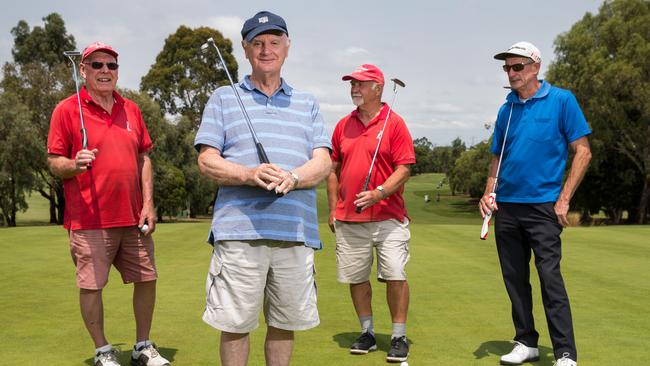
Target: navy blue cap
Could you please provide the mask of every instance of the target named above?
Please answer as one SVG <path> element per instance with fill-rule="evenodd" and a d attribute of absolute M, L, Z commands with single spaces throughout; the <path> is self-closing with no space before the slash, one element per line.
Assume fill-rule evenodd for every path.
<path fill-rule="evenodd" d="M 286 23 L 282 17 L 267 11 L 261 11 L 245 22 L 241 31 L 242 38 L 249 43 L 253 38 L 262 33 L 267 31 L 274 30 L 280 31 L 288 35 Z"/>

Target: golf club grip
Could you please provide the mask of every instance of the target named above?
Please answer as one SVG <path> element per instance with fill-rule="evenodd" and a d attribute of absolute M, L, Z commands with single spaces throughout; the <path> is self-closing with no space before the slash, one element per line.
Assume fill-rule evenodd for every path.
<path fill-rule="evenodd" d="M 493 192 L 489 194 L 490 200 L 490 209 L 485 215 L 482 226 L 481 230 L 480 239 L 482 240 L 486 240 L 489 231 L 489 227 L 493 213 L 494 205 L 496 198 L 496 193 Z"/>
<path fill-rule="evenodd" d="M 362 191 L 363 192 L 367 190 L 369 185 L 370 176 L 370 172 L 369 172 L 365 180 L 364 185 Z M 360 206 L 357 206 L 355 210 L 355 211 L 357 214 L 361 213 L 362 209 Z"/>
<path fill-rule="evenodd" d="M 82 149 L 87 150 L 87 135 L 86 131 L 84 127 L 82 127 L 80 131 L 82 135 Z M 91 162 L 86 165 L 87 170 L 91 170 L 92 168 Z M 81 117 L 81 114 L 80 115 Z"/>
<path fill-rule="evenodd" d="M 269 164 L 270 162 L 260 141 L 255 143 L 257 150 L 259 159 L 261 163 L 265 164 Z"/>

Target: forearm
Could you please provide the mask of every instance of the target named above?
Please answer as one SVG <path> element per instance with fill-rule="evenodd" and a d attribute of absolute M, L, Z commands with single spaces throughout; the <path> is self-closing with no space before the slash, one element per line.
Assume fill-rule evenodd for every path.
<path fill-rule="evenodd" d="M 198 166 L 201 174 L 221 185 L 227 186 L 244 185 L 255 185 L 252 181 L 252 169 L 246 167 L 226 160 L 220 155 L 219 151 L 214 148 L 203 146 L 198 158 Z"/>
<path fill-rule="evenodd" d="M 48 155 L 48 165 L 51 172 L 56 176 L 63 179 L 69 179 L 77 175 L 80 171 L 77 167 L 75 160 L 59 155 Z"/>
<path fill-rule="evenodd" d="M 484 195 L 488 195 L 494 191 L 495 187 L 495 183 L 497 179 L 496 175 L 497 173 L 498 163 L 499 159 L 495 156 L 492 160 L 490 166 L 488 174 L 488 176 L 484 193 Z"/>
<path fill-rule="evenodd" d="M 335 212 L 338 199 L 338 185 L 339 185 L 337 172 L 336 172 L 333 167 L 328 177 L 327 184 L 327 189 L 328 205 L 330 213 Z"/>
<path fill-rule="evenodd" d="M 329 150 L 326 148 L 318 148 L 313 151 L 313 157 L 303 165 L 293 170 L 294 173 L 299 176 L 299 180 L 298 185 L 295 189 L 313 188 L 322 182 L 329 174 L 331 170 L 331 160 L 329 156 Z"/>
<path fill-rule="evenodd" d="M 410 177 L 411 169 L 410 165 L 398 165 L 393 173 L 387 178 L 385 182 L 381 184 L 384 188 L 385 196 L 389 196 L 398 191 L 406 182 Z"/>
<path fill-rule="evenodd" d="M 575 155 L 572 162 L 569 173 L 560 194 L 559 200 L 568 203 L 571 199 L 579 186 L 587 170 L 591 158 L 591 154 L 589 146 L 586 140 L 575 145 Z"/>
<path fill-rule="evenodd" d="M 154 205 L 153 170 L 151 160 L 149 156 L 145 153 L 146 154 L 140 154 L 139 159 L 139 165 L 141 180 L 143 202 L 143 206 L 148 206 L 153 209 Z"/>

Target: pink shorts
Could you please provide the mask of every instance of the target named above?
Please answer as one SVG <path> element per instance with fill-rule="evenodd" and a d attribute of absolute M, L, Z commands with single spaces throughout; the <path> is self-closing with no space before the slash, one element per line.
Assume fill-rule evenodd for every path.
<path fill-rule="evenodd" d="M 76 266 L 77 287 L 84 289 L 102 289 L 107 285 L 110 268 L 113 263 L 121 274 L 124 283 L 141 282 L 151 281 L 157 279 L 154 256 L 154 244 L 151 236 L 144 236 L 136 226 L 102 229 L 80 230 L 69 230 L 71 256 Z"/>

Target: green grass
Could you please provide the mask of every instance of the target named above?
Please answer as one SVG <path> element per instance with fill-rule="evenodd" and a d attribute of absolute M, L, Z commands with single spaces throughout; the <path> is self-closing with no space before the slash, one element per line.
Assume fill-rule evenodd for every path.
<path fill-rule="evenodd" d="M 513 336 L 509 304 L 501 279 L 493 240 L 478 241 L 481 220 L 467 198 L 450 196 L 447 187 L 442 187 L 440 203 L 435 200 L 436 188 L 440 176 L 425 175 L 412 178 L 405 195 L 412 220 L 411 261 L 408 266 L 411 300 L 407 332 L 412 344 L 409 365 L 497 365 L 499 356 L 510 349 L 509 339 Z M 617 226 L 613 227 L 568 228 L 563 235 L 564 247 L 563 272 L 571 300 L 581 366 L 605 365 L 620 357 L 629 365 L 644 365 L 650 355 L 647 346 L 650 323 L 646 308 L 650 302 L 650 226 Z M 73 267 L 68 248 L 66 233 L 61 227 L 42 225 L 0 229 L 0 365 L 89 365 L 93 347 L 79 314 Z M 155 235 L 157 264 L 159 270 L 158 295 L 152 337 L 175 365 L 218 365 L 218 332 L 200 321 L 204 305 L 204 285 L 211 249 L 205 242 L 209 221 L 194 223 L 160 224 Z M 350 356 L 347 350 L 359 329 L 346 285 L 336 283 L 334 239 L 326 224 L 324 193 L 321 186 L 319 193 L 322 239 L 326 247 L 316 255 L 321 325 L 313 330 L 297 333 L 292 365 L 383 365 L 389 341 L 390 325 L 383 285 L 373 280 L 375 321 L 380 350 L 365 356 Z M 131 310 L 131 286 L 122 285 L 118 273 L 113 270 L 105 294 L 106 331 L 109 339 L 127 351 L 132 345 L 135 333 Z M 540 338 L 541 360 L 533 365 L 551 365 L 553 361 L 536 276 L 533 271 L 535 312 Z M 263 365 L 264 324 L 261 318 L 260 328 L 252 333 L 250 365 Z M 423 194 L 432 195 L 432 202 L 423 203 Z M 128 351 L 122 355 L 123 364 L 127 365 Z"/>

